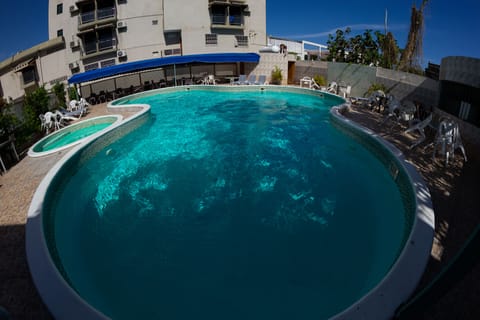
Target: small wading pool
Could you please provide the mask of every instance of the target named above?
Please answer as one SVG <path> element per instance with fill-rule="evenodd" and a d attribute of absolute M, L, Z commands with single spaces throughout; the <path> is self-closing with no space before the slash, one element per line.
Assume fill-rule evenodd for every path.
<path fill-rule="evenodd" d="M 108 115 L 93 118 L 74 123 L 50 134 L 40 140 L 29 149 L 28 154 L 31 157 L 38 157 L 47 155 L 65 149 L 82 142 L 90 136 L 103 130 L 115 123 L 119 122 L 124 118 L 120 115 Z"/>
<path fill-rule="evenodd" d="M 345 101 L 335 96 L 309 90 L 286 87 L 254 87 L 250 88 L 194 86 L 164 89 L 126 98 L 131 105 L 151 105 L 151 110 L 84 145 L 77 152 L 62 160 L 41 183 L 32 201 L 27 224 L 27 255 L 33 278 L 42 297 L 55 317 L 73 319 L 134 319 L 324 319 L 329 317 L 387 319 L 414 289 L 427 262 L 433 236 L 433 217 L 428 190 L 418 175 L 397 151 L 370 132 L 365 132 L 342 118 L 337 107 Z"/>

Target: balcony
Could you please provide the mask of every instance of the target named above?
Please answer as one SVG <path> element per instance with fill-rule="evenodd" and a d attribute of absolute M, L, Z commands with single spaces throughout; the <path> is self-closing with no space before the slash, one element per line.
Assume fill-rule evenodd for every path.
<path fill-rule="evenodd" d="M 84 46 L 84 55 L 82 59 L 91 57 L 100 54 L 111 51 L 115 51 L 117 50 L 117 46 L 116 39 L 114 38 L 107 38 L 105 39 L 101 39 L 97 42 L 86 42 Z"/>
<path fill-rule="evenodd" d="M 247 1 L 245 0 L 209 0 L 209 6 L 214 5 L 226 5 L 235 4 L 242 5 L 246 4 Z"/>
<path fill-rule="evenodd" d="M 78 26 L 79 30 L 91 27 L 95 25 L 114 22 L 116 21 L 116 7 L 109 7 L 107 8 L 100 8 L 96 10 L 83 12 L 79 16 L 79 21 Z"/>
<path fill-rule="evenodd" d="M 229 15 L 231 16 L 224 15 L 220 15 L 212 14 L 211 17 L 211 28 L 224 29 L 244 29 L 244 19 L 242 15 Z"/>

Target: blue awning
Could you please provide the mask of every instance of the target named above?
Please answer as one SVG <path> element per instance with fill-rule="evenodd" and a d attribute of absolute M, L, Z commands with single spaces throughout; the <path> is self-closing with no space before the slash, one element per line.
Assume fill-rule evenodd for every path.
<path fill-rule="evenodd" d="M 174 56 L 137 61 L 120 64 L 112 66 L 89 71 L 82 73 L 76 74 L 68 79 L 68 84 L 75 84 L 126 73 L 172 65 L 176 65 L 194 63 L 223 63 L 246 62 L 259 63 L 260 56 L 256 53 L 213 53 L 211 54 L 201 54 L 178 56 Z"/>

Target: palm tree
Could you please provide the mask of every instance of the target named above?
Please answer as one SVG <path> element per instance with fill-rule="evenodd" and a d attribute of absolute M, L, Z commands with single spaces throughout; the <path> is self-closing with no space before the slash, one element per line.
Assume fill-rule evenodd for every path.
<path fill-rule="evenodd" d="M 412 7 L 410 28 L 407 42 L 406 46 L 402 53 L 400 60 L 399 67 L 400 70 L 407 71 L 417 70 L 420 69 L 420 61 L 424 52 L 422 47 L 423 43 L 424 21 L 424 17 L 423 13 L 426 6 L 429 0 L 423 0 L 419 10 L 414 3 Z"/>

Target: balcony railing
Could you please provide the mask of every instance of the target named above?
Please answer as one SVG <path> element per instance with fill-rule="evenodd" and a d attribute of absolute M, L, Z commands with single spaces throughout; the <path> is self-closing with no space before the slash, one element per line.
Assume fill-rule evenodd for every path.
<path fill-rule="evenodd" d="M 113 49 L 115 49 L 117 44 L 115 38 L 111 38 L 113 39 L 106 39 L 100 40 L 97 42 L 89 42 L 84 44 L 85 55 L 89 55 L 102 51 Z"/>
<path fill-rule="evenodd" d="M 95 21 L 107 19 L 112 18 L 116 16 L 116 10 L 115 6 L 110 8 L 105 8 L 99 9 L 95 11 L 83 12 L 79 15 L 79 25 L 84 25 Z"/>
<path fill-rule="evenodd" d="M 243 23 L 242 19 L 243 20 L 241 15 L 230 15 L 229 18 L 230 25 L 241 26 Z"/>
<path fill-rule="evenodd" d="M 226 15 L 222 14 L 212 14 L 212 24 L 226 25 Z"/>
<path fill-rule="evenodd" d="M 107 39 L 99 40 L 98 45 L 99 51 L 102 51 L 114 48 L 116 45 L 116 39 L 114 38 L 110 39 Z"/>

